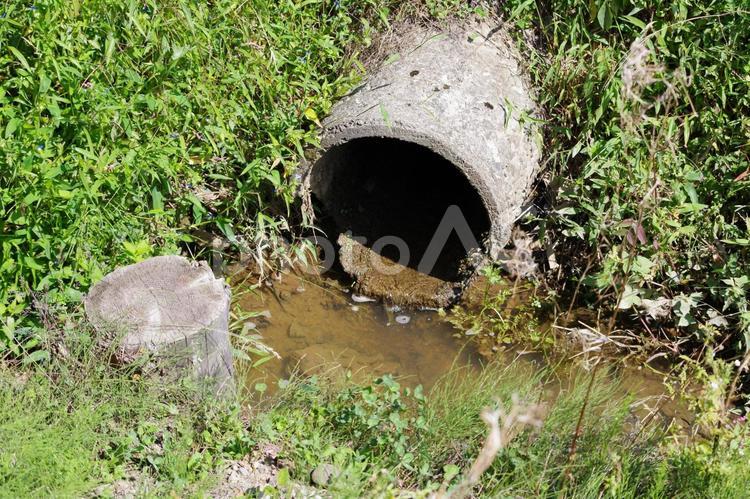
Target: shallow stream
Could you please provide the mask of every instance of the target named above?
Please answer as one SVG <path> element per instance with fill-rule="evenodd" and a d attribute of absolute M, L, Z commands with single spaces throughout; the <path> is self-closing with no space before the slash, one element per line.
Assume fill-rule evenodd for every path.
<path fill-rule="evenodd" d="M 385 305 L 353 293 L 338 280 L 287 274 L 273 285 L 245 293 L 240 302 L 243 310 L 259 312 L 258 316 L 251 319 L 265 342 L 282 357 L 268 362 L 261 367 L 261 374 L 253 372 L 254 380 L 264 378 L 270 387 L 276 379 L 287 377 L 297 366 L 302 372 L 313 373 L 318 367 L 338 364 L 352 371 L 354 375 L 391 374 L 401 377 L 404 384 L 414 386 L 421 384 L 427 389 L 454 364 L 479 366 L 479 356 L 468 343 L 455 337 L 456 331 L 433 310 L 409 311 Z"/>
<path fill-rule="evenodd" d="M 301 274 L 286 273 L 280 279 L 256 289 L 245 288 L 240 297 L 240 308 L 255 315 L 248 320 L 251 326 L 278 355 L 249 373 L 250 387 L 261 382 L 271 392 L 275 391 L 278 380 L 287 378 L 296 370 L 308 374 L 341 367 L 352 372 L 354 379 L 364 380 L 373 375 L 392 374 L 405 386 L 421 385 L 427 390 L 452 367 L 469 365 L 479 370 L 485 360 L 466 337 L 462 337 L 436 310 L 401 310 L 353 293 L 345 280 Z M 676 419 L 681 425 L 693 418 L 666 394 L 662 375 L 646 368 L 617 367 L 621 394 L 632 394 L 634 411 L 641 417 L 653 411 L 665 420 Z M 510 350 L 496 354 L 508 361 L 531 363 L 540 369 L 545 367 L 543 357 Z M 553 392 L 564 388 L 575 376 L 562 374 L 554 383 Z M 472 369 L 461 371 L 470 375 Z"/>

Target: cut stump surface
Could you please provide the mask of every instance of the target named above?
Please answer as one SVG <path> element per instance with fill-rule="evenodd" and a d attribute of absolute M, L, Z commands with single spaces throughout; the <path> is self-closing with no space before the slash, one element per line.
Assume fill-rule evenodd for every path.
<path fill-rule="evenodd" d="M 188 371 L 200 378 L 213 378 L 221 389 L 232 384 L 233 366 L 228 327 L 230 292 L 223 279 L 216 279 L 206 262 L 197 263 L 180 256 L 161 256 L 115 270 L 92 288 L 85 300 L 85 309 L 88 317 L 98 332 L 105 332 L 120 340 L 115 354 L 118 361 L 123 363 L 132 362 L 140 353 L 149 352 L 174 357 L 176 369 Z"/>

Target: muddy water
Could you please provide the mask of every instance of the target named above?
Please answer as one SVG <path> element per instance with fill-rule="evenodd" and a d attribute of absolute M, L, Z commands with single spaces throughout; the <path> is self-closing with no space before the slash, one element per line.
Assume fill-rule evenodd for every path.
<path fill-rule="evenodd" d="M 454 365 L 479 365 L 479 358 L 471 346 L 455 337 L 455 330 L 433 310 L 409 311 L 385 305 L 355 294 L 336 280 L 287 274 L 280 280 L 256 290 L 247 292 L 239 299 L 243 310 L 258 312 L 257 316 L 250 319 L 265 343 L 275 350 L 282 358 L 269 361 L 251 374 L 253 384 L 262 381 L 271 388 L 277 379 L 288 377 L 296 368 L 305 373 L 312 373 L 337 364 L 351 371 L 355 377 L 389 373 L 402 378 L 402 383 L 408 386 L 422 385 L 427 389 Z"/>
<path fill-rule="evenodd" d="M 457 365 L 481 369 L 482 359 L 477 350 L 435 311 L 427 310 L 420 311 L 395 309 L 353 293 L 348 286 L 336 279 L 289 273 L 271 286 L 265 285 L 257 289 L 241 291 L 240 302 L 242 310 L 256 314 L 248 320 L 262 340 L 280 356 L 249 372 L 249 387 L 262 382 L 271 393 L 275 391 L 278 380 L 288 378 L 295 370 L 307 374 L 314 374 L 325 370 L 350 371 L 355 380 L 365 380 L 374 375 L 393 374 L 405 386 L 421 385 L 428 390 L 444 374 Z M 613 361 L 610 368 L 599 370 L 599 380 L 606 383 L 608 377 L 618 384 L 618 396 L 632 395 L 632 412 L 640 418 L 655 418 L 665 424 L 672 422 L 684 427 L 693 418 L 683 405 L 666 395 L 662 375 L 647 367 L 625 367 Z M 577 362 L 562 362 L 552 361 L 556 365 L 555 374 L 547 384 L 551 394 L 571 388 L 571 384 L 582 380 Z M 504 356 L 510 363 L 513 359 L 533 363 L 538 369 L 546 366 L 543 357 L 507 351 Z"/>

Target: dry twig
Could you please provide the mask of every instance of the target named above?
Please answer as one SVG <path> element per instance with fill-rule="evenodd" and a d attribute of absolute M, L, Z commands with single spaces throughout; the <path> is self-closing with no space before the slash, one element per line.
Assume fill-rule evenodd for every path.
<path fill-rule="evenodd" d="M 499 407 L 493 410 L 486 408 L 481 412 L 481 417 L 488 427 L 488 434 L 484 444 L 478 456 L 465 476 L 456 488 L 449 492 L 445 490 L 447 483 L 436 493 L 432 495 L 430 499 L 460 499 L 468 496 L 474 486 L 478 484 L 482 474 L 488 469 L 499 452 L 506 447 L 520 431 L 524 426 L 531 426 L 537 428 L 541 427 L 542 405 L 524 405 L 519 402 L 518 398 L 514 395 L 512 407 L 507 414 Z"/>

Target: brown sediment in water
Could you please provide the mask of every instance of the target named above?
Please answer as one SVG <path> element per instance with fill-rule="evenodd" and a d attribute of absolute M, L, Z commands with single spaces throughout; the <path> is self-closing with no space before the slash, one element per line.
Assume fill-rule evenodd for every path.
<path fill-rule="evenodd" d="M 423 385 L 427 389 L 455 365 L 480 365 L 479 358 L 470 344 L 455 337 L 456 331 L 435 311 L 402 311 L 378 302 L 356 302 L 346 288 L 336 280 L 291 273 L 284 273 L 281 280 L 242 295 L 239 306 L 245 311 L 253 311 L 261 314 L 250 319 L 265 343 L 279 353 L 282 359 L 273 359 L 250 373 L 252 383 L 286 378 L 296 370 L 304 374 L 314 374 L 338 364 L 340 372 L 351 371 L 356 379 L 366 379 L 373 375 L 392 374 L 402 378 L 407 386 Z"/>
<path fill-rule="evenodd" d="M 455 301 L 460 283 L 445 281 L 399 264 L 388 258 L 378 254 L 345 234 L 341 234 L 338 239 L 340 260 L 343 269 L 356 280 L 355 287 L 359 292 L 382 299 L 395 305 L 414 307 L 447 307 Z M 381 262 L 382 268 L 387 269 L 387 274 L 375 266 L 375 262 Z"/>
<path fill-rule="evenodd" d="M 304 375 L 325 374 L 330 377 L 344 376 L 348 370 L 355 382 L 366 382 L 373 376 L 392 374 L 407 386 L 423 385 L 428 390 L 444 375 L 458 366 L 470 366 L 462 375 L 471 376 L 482 368 L 483 361 L 488 359 L 529 364 L 536 370 L 555 363 L 554 379 L 545 383 L 547 395 L 574 388 L 574 384 L 585 378 L 575 362 L 556 363 L 539 354 L 525 354 L 511 349 L 494 353 L 474 341 L 470 342 L 434 311 L 403 310 L 382 303 L 355 301 L 349 284 L 324 276 L 286 272 L 280 280 L 241 295 L 240 306 L 244 311 L 259 314 L 249 320 L 255 324 L 254 331 L 262 336 L 263 341 L 281 356 L 249 371 L 247 381 L 249 386 L 262 381 L 274 392 L 277 380 L 286 379 L 295 371 Z M 665 425 L 675 421 L 685 429 L 694 420 L 685 405 L 666 393 L 662 375 L 647 368 L 621 367 L 614 369 L 600 369 L 599 380 L 606 382 L 606 377 L 614 375 L 619 386 L 617 395 L 634 397 L 632 412 L 637 417 L 655 419 Z M 487 281 L 478 278 L 477 293 L 486 289 Z M 409 317 L 404 325 L 396 321 L 397 317 Z"/>

